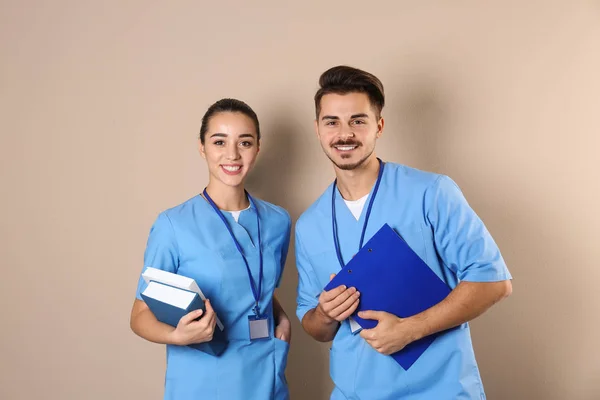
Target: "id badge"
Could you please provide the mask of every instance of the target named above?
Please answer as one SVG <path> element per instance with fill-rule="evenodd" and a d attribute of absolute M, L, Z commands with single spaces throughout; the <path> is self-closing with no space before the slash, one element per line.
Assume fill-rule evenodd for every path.
<path fill-rule="evenodd" d="M 250 339 L 253 340 L 264 339 L 269 337 L 269 320 L 267 316 L 262 315 L 248 315 L 249 327 Z"/>

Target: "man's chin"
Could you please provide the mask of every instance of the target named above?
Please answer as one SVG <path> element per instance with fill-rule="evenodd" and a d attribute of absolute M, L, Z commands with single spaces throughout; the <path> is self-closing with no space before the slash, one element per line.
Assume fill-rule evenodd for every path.
<path fill-rule="evenodd" d="M 368 158 L 368 156 L 364 158 L 359 160 L 358 161 L 353 158 L 355 157 L 341 157 L 341 160 L 335 160 L 330 157 L 331 161 L 336 165 L 336 167 L 342 170 L 353 170 L 360 167 L 361 166 L 365 163 Z"/>

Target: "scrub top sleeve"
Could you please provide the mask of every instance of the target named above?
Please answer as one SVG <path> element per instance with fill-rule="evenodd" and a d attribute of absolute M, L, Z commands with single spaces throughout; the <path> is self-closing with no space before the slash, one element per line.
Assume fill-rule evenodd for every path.
<path fill-rule="evenodd" d="M 305 313 L 318 306 L 318 295 L 320 294 L 321 290 L 317 277 L 310 263 L 299 235 L 298 230 L 296 230 L 295 250 L 296 258 L 296 263 L 298 272 L 297 305 L 296 314 L 301 323 Z"/>
<path fill-rule="evenodd" d="M 280 269 L 279 276 L 276 282 L 276 287 L 279 288 L 282 279 L 285 266 L 289 249 L 290 240 L 291 232 L 291 219 L 288 213 L 287 216 L 287 224 L 286 229 L 284 235 L 284 240 L 282 245 L 281 254 Z"/>
<path fill-rule="evenodd" d="M 448 268 L 461 280 L 479 282 L 491 282 L 512 279 L 499 249 L 482 221 L 469 205 L 458 186 L 451 178 L 441 175 L 425 194 L 425 210 L 427 219 L 432 227 L 437 251 L 444 264 Z"/>
<path fill-rule="evenodd" d="M 174 230 L 171 222 L 167 215 L 163 211 L 157 218 L 150 230 L 146 248 L 144 255 L 144 271 L 146 267 L 152 267 L 174 273 L 176 273 L 179 258 L 178 253 L 177 243 L 175 239 Z M 136 295 L 137 299 L 142 300 L 141 294 L 145 289 L 147 284 L 140 273 Z"/>

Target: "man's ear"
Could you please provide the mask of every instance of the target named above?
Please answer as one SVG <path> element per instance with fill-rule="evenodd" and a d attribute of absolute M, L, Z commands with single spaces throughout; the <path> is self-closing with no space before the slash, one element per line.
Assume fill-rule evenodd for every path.
<path fill-rule="evenodd" d="M 380 118 L 377 125 L 378 125 L 377 138 L 380 138 L 383 133 L 384 127 L 384 119 L 385 118 L 381 117 Z"/>
<path fill-rule="evenodd" d="M 318 139 L 319 137 L 318 122 L 319 121 L 315 119 L 314 124 L 315 129 L 315 133 Z"/>

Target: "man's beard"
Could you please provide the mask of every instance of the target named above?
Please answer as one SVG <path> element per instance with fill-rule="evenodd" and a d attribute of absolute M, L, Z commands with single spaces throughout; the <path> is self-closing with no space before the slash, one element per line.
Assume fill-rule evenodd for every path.
<path fill-rule="evenodd" d="M 334 160 L 330 154 L 326 152 L 326 154 L 333 164 L 338 168 L 342 170 L 353 170 L 363 165 L 373 153 L 374 149 L 373 148 L 370 152 L 357 162 L 351 164 L 347 164 L 341 165 Z M 345 142 L 337 142 L 330 147 L 338 145 L 357 145 L 357 148 L 363 145 L 353 141 L 347 141 Z"/>

